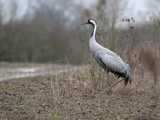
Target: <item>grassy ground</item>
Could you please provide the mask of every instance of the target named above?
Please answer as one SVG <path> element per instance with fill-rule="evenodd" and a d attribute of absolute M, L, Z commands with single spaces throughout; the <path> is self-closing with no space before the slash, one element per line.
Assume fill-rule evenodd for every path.
<path fill-rule="evenodd" d="M 132 84 L 126 87 L 121 83 L 111 89 L 111 85 L 117 81 L 117 78 L 111 74 L 107 75 L 104 71 L 100 69 L 95 66 L 86 66 L 80 67 L 80 66 L 75 69 L 68 69 L 68 71 L 62 72 L 58 74 L 54 74 L 41 77 L 36 77 L 16 79 L 0 82 L 0 120 L 160 120 L 160 101 L 159 97 L 160 91 L 159 85 L 154 85 L 152 76 L 149 72 L 145 72 L 144 77 L 140 76 L 140 71 L 135 70 L 134 80 Z"/>

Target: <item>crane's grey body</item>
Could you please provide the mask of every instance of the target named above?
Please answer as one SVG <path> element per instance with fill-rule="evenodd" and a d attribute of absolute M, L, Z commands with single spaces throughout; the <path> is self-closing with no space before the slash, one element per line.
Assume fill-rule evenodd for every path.
<path fill-rule="evenodd" d="M 91 53 L 96 60 L 102 68 L 104 68 L 106 71 L 111 72 L 117 75 L 119 76 L 117 77 L 123 77 L 125 81 L 125 85 L 127 85 L 129 81 L 130 83 L 131 81 L 131 71 L 130 66 L 123 61 L 117 54 L 110 50 L 106 48 L 105 48 L 98 43 L 97 43 L 96 39 L 95 35 L 96 37 L 96 28 L 97 30 L 96 22 L 94 20 L 90 19 L 89 19 L 87 24 L 91 24 L 93 27 L 93 31 L 91 37 L 89 41 L 89 49 Z"/>

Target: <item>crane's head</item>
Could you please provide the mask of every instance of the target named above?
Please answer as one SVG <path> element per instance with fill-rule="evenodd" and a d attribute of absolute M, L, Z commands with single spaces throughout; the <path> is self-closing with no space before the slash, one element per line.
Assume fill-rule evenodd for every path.
<path fill-rule="evenodd" d="M 93 26 L 94 28 L 96 25 L 96 21 L 93 19 L 88 19 L 88 21 L 84 24 L 89 24 Z"/>
<path fill-rule="evenodd" d="M 88 24 L 96 25 L 96 21 L 93 19 L 88 19 Z"/>

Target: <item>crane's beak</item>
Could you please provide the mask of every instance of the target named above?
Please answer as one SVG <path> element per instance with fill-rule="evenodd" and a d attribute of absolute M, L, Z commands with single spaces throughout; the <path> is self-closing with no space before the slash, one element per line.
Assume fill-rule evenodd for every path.
<path fill-rule="evenodd" d="M 86 23 L 82 23 L 81 25 L 85 25 L 89 23 L 87 21 Z"/>

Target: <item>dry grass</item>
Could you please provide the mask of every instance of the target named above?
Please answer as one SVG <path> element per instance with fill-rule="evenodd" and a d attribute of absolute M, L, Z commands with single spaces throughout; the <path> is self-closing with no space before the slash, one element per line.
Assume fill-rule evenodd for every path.
<path fill-rule="evenodd" d="M 117 81 L 117 78 L 111 74 L 107 74 L 94 63 L 90 65 L 81 67 L 80 66 L 75 69 L 70 70 L 62 73 L 44 77 L 40 77 L 28 78 L 16 80 L 1 82 L 0 85 L 0 119 L 5 120 L 160 120 L 160 101 L 159 96 L 160 92 L 159 87 L 158 80 L 156 80 L 156 88 L 155 90 L 153 78 L 158 78 L 158 76 L 152 77 L 159 74 L 154 74 L 155 70 L 157 71 L 157 69 L 151 69 L 150 65 L 153 61 L 154 57 L 149 56 L 154 54 L 152 53 L 143 54 L 142 58 L 146 58 L 138 61 L 135 66 L 134 76 L 134 80 L 132 84 L 125 87 L 123 83 L 120 83 L 111 90 L 111 85 Z M 143 70 L 144 75 L 142 77 L 141 66 L 145 66 Z M 142 64 L 142 62 L 150 66 L 148 67 Z M 155 67 L 158 68 L 157 65 L 156 63 Z M 144 61 L 147 59 L 149 61 Z"/>

